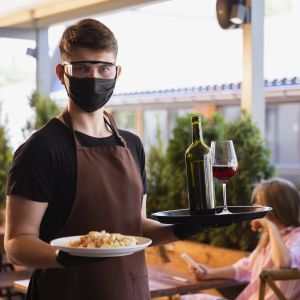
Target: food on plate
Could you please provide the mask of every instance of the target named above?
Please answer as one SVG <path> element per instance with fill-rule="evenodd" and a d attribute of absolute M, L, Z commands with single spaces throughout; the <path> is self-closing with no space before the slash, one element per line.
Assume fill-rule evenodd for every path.
<path fill-rule="evenodd" d="M 70 247 L 85 248 L 116 248 L 131 247 L 136 246 L 137 242 L 136 238 L 132 236 L 128 236 L 120 234 L 121 233 L 109 233 L 104 230 L 103 230 L 99 232 L 97 231 L 92 231 L 88 233 L 89 234 L 83 236 L 78 240 L 73 241 L 69 242 L 68 246 Z"/>

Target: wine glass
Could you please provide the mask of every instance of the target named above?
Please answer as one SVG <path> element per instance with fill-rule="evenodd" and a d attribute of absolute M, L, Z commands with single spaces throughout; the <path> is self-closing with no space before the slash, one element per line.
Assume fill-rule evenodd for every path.
<path fill-rule="evenodd" d="M 232 140 L 222 140 L 218 141 L 211 141 L 212 160 L 213 176 L 218 179 L 222 183 L 223 191 L 223 198 L 224 206 L 223 211 L 219 214 L 230 214 L 230 213 L 227 207 L 226 192 L 226 184 L 229 179 L 237 173 L 238 162 L 237 159 L 234 147 Z"/>

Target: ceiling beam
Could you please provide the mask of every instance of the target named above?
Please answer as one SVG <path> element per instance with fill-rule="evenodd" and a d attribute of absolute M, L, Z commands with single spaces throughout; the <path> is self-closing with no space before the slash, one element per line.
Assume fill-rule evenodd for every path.
<path fill-rule="evenodd" d="M 35 30 L 30 29 L 18 28 L 11 28 L 7 27 L 5 28 L 0 28 L 0 37 L 3 38 L 11 38 L 20 39 L 35 40 L 36 36 L 36 34 Z"/>
<path fill-rule="evenodd" d="M 71 0 L 67 1 L 63 1 L 35 7 L 34 9 L 22 11 L 20 12 L 0 17 L 0 27 L 35 28 L 43 28 L 51 26 L 51 25 L 89 16 L 94 16 L 119 10 L 142 6 L 142 5 L 159 3 L 167 0 L 84 0 L 86 1 L 78 0 Z"/>

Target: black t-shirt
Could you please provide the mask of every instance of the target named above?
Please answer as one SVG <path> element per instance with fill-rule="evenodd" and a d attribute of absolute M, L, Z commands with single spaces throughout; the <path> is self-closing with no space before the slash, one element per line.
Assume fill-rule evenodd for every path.
<path fill-rule="evenodd" d="M 43 127 L 32 135 L 28 140 L 17 149 L 14 155 L 13 163 L 8 176 L 7 195 L 18 195 L 33 201 L 42 202 L 47 202 L 48 206 L 42 221 L 40 232 L 41 237 L 46 237 L 56 232 L 66 221 L 72 207 L 75 198 L 77 175 L 77 164 L 75 143 L 72 131 L 56 118 L 54 118 Z M 144 187 L 144 193 L 147 192 L 145 165 L 145 155 L 142 143 L 136 135 L 127 131 L 119 130 L 134 158 L 140 171 Z M 91 147 L 102 147 L 116 145 L 121 145 L 119 139 L 113 135 L 105 138 L 97 138 L 89 136 L 80 132 L 75 132 L 77 138 L 82 146 Z"/>

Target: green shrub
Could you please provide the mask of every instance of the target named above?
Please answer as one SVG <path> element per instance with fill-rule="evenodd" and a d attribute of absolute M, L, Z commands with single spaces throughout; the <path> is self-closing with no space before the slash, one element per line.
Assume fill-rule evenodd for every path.
<path fill-rule="evenodd" d="M 11 148 L 10 148 L 6 130 L 4 125 L 1 124 L 0 127 L 0 226 L 3 222 L 3 220 L 4 214 L 3 216 L 2 211 L 5 205 L 6 189 L 7 180 L 7 176 L 9 169 L 11 166 L 12 159 L 13 155 Z"/>
<path fill-rule="evenodd" d="M 227 185 L 227 197 L 228 205 L 251 205 L 250 200 L 252 191 L 255 185 L 264 179 L 270 178 L 275 175 L 275 169 L 270 163 L 270 151 L 261 137 L 258 129 L 253 123 L 249 115 L 243 113 L 241 117 L 227 127 L 224 137 L 226 139 L 232 139 L 234 143 L 239 165 L 238 172 L 234 177 L 230 179 Z M 249 222 L 244 222 L 223 228 L 214 229 L 198 236 L 198 241 L 207 241 L 211 244 L 217 246 L 224 246 L 249 251 L 253 249 L 257 242 L 257 234 L 250 230 Z M 216 196 L 218 205 L 222 205 L 222 195 L 221 184 L 215 180 L 216 192 Z"/>
<path fill-rule="evenodd" d="M 41 127 L 49 121 L 53 117 L 57 115 L 60 111 L 59 107 L 48 97 L 41 96 L 38 92 L 34 92 L 30 98 L 30 106 L 35 110 L 35 116 L 34 120 L 27 121 L 25 129 L 22 129 L 24 135 L 27 136 L 33 131 Z M 4 207 L 5 203 L 6 189 L 7 177 L 9 169 L 10 169 L 13 156 L 12 150 L 10 149 L 4 126 L 0 125 L 0 183 L 0 209 Z M 1 223 L 2 214 L 0 212 L 0 225 Z"/>
<path fill-rule="evenodd" d="M 23 135 L 26 137 L 31 134 L 34 130 L 36 130 L 40 128 L 44 125 L 52 118 L 56 116 L 60 113 L 61 110 L 57 104 L 53 101 L 52 101 L 50 97 L 44 96 L 35 91 L 31 96 L 29 100 L 30 107 L 34 110 L 35 114 L 35 116 L 33 120 L 27 120 L 25 128 L 23 128 Z"/>
<path fill-rule="evenodd" d="M 186 150 L 192 141 L 191 118 L 192 114 L 185 115 L 187 116 L 177 118 L 175 127 L 173 131 L 173 137 L 169 142 L 166 154 L 166 168 L 164 174 L 167 187 L 167 198 L 166 200 L 168 209 L 188 208 L 188 200 L 186 184 L 185 165 L 185 161 L 184 157 Z M 211 120 L 207 120 L 202 117 L 202 126 L 204 129 L 204 134 L 205 142 L 209 145 L 211 140 L 216 139 L 220 139 L 227 127 L 224 120 L 220 114 L 215 114 Z"/>
<path fill-rule="evenodd" d="M 233 123 L 228 124 L 220 114 L 216 113 L 209 121 L 202 117 L 203 136 L 206 143 L 209 147 L 211 141 L 221 139 L 233 139 L 239 163 L 238 171 L 237 175 L 228 182 L 227 195 L 228 205 L 250 205 L 250 199 L 252 190 L 255 184 L 266 178 L 274 176 L 274 169 L 269 161 L 270 156 L 270 152 L 260 136 L 259 130 L 251 121 L 250 117 L 245 113 Z M 159 176 L 163 176 L 158 185 L 153 184 L 149 185 L 149 204 L 151 208 L 151 212 L 158 211 L 184 208 L 188 207 L 184 156 L 186 150 L 191 143 L 192 139 L 191 124 L 191 119 L 192 113 L 185 116 L 178 118 L 173 133 L 173 138 L 169 141 L 164 160 L 162 152 L 159 159 L 165 161 L 160 166 Z M 257 242 L 256 234 L 251 232 L 248 221 L 222 228 L 208 230 L 198 235 L 196 240 L 218 246 L 251 251 Z M 221 185 L 215 181 L 217 205 L 223 205 Z M 148 174 L 154 174 L 151 168 L 153 157 L 148 155 Z M 154 198 L 151 193 L 158 193 L 159 188 L 159 196 L 154 205 Z M 156 181 L 151 178 L 152 183 Z M 155 153 L 154 148 L 151 153 Z"/>
<path fill-rule="evenodd" d="M 167 192 L 164 178 L 164 174 L 166 165 L 166 160 L 164 148 L 159 125 L 157 129 L 156 135 L 158 142 L 157 146 L 151 146 L 148 152 L 147 167 L 147 180 L 148 190 L 152 191 L 147 195 L 147 211 L 149 217 L 152 213 L 156 211 L 159 206 L 161 210 L 168 209 L 168 207 L 166 204 L 166 196 Z"/>

